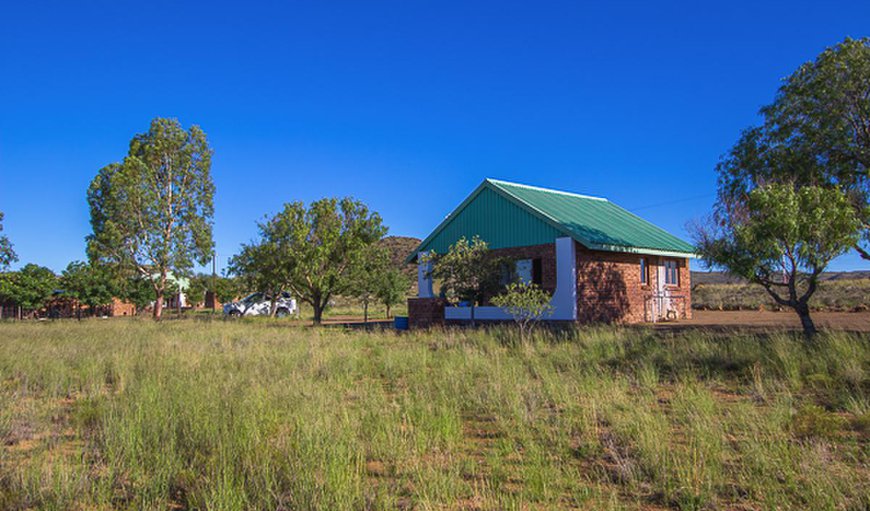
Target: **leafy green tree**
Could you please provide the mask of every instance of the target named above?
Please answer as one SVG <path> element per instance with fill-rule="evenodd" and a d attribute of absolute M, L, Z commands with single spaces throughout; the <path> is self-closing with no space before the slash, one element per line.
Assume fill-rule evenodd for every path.
<path fill-rule="evenodd" d="M 311 203 L 307 209 L 299 202 L 285 204 L 284 209 L 268 222 L 259 245 L 267 247 L 250 263 L 253 268 L 281 268 L 287 272 L 289 289 L 297 300 L 304 301 L 312 306 L 315 324 L 320 324 L 325 309 L 333 296 L 350 294 L 352 265 L 359 260 L 359 254 L 387 233 L 380 216 L 362 203 L 351 198 L 326 198 Z"/>
<path fill-rule="evenodd" d="M 0 270 L 6 269 L 11 263 L 16 262 L 18 258 L 8 237 L 5 235 L 0 234 Z M 4 213 L 0 211 L 0 233 L 3 229 L 2 222 L 4 217 Z"/>
<path fill-rule="evenodd" d="M 93 233 L 87 237 L 88 254 L 91 261 L 107 264 L 127 275 L 136 274 L 151 283 L 155 297 L 154 318 L 159 319 L 162 313 L 168 274 L 186 275 L 195 262 L 205 264 L 212 255 L 213 184 L 210 171 L 212 152 L 204 132 L 196 125 L 185 131 L 177 120 L 157 118 L 151 122 L 150 131 L 134 136 L 124 162 L 111 164 L 101 169 L 90 185 L 88 195 Z"/>
<path fill-rule="evenodd" d="M 492 256 L 489 252 L 487 243 L 475 235 L 470 243 L 464 236 L 451 246 L 446 254 L 439 255 L 433 251 L 425 257 L 433 262 L 432 278 L 440 281 L 441 289 L 447 299 L 454 302 L 465 301 L 469 303 L 471 308 L 471 325 L 475 325 L 474 306 L 480 304 L 488 297 L 493 296 L 500 290 L 503 264 L 501 260 Z"/>
<path fill-rule="evenodd" d="M 496 296 L 491 300 L 495 305 L 501 308 L 511 315 L 519 328 L 521 339 L 525 340 L 535 324 L 545 316 L 552 313 L 553 308 L 550 304 L 551 296 L 537 285 L 529 282 L 513 282 L 508 285 L 504 293 Z"/>
<path fill-rule="evenodd" d="M 820 186 L 843 189 L 861 219 L 855 248 L 863 258 L 870 259 L 870 216 L 866 215 L 870 188 L 870 38 L 848 39 L 824 51 L 812 62 L 805 63 L 786 79 L 772 103 L 760 110 L 765 119 L 762 125 L 747 130 L 718 167 L 720 178 L 720 205 L 726 208 L 745 200 L 754 188 L 773 182 L 786 182 L 801 186 Z"/>
<path fill-rule="evenodd" d="M 364 323 L 368 323 L 368 313 L 369 305 L 378 298 L 379 291 L 383 288 L 383 280 L 390 267 L 390 253 L 384 248 L 373 244 L 364 248 L 358 253 L 349 273 L 349 294 L 355 297 L 363 304 L 364 314 Z"/>
<path fill-rule="evenodd" d="M 0 301 L 16 304 L 23 311 L 34 313 L 43 307 L 51 297 L 58 284 L 57 276 L 49 269 L 35 264 L 29 263 L 18 271 L 0 274 Z"/>
<path fill-rule="evenodd" d="M 69 264 L 60 277 L 60 285 L 67 294 L 77 300 L 79 304 L 77 314 L 80 318 L 81 312 L 81 305 L 87 305 L 93 313 L 97 308 L 111 304 L 113 298 L 118 294 L 117 283 L 107 268 L 79 261 L 74 261 Z"/>
<path fill-rule="evenodd" d="M 817 331 L 810 315 L 809 301 L 817 288 L 818 278 L 832 259 L 848 251 L 855 244 L 860 217 L 847 195 L 836 189 L 816 186 L 798 186 L 776 183 L 757 187 L 750 191 L 746 200 L 731 204 L 719 210 L 708 226 L 699 227 L 695 235 L 699 251 L 707 265 L 719 267 L 762 286 L 776 303 L 792 308 L 798 315 L 805 333 L 810 336 Z"/>
<path fill-rule="evenodd" d="M 154 291 L 150 276 L 146 277 L 135 275 L 124 278 L 118 279 L 118 297 L 126 301 L 135 305 L 138 311 L 143 311 L 151 304 L 154 298 Z M 167 283 L 167 290 L 169 286 Z"/>
<path fill-rule="evenodd" d="M 410 279 L 400 269 L 394 268 L 390 268 L 385 271 L 381 277 L 376 294 L 377 298 L 386 308 L 387 319 L 391 317 L 391 308 L 404 300 L 410 287 Z"/>

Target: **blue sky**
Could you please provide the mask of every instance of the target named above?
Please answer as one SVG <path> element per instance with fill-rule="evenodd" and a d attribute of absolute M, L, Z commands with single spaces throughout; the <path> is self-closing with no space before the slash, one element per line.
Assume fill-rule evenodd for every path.
<path fill-rule="evenodd" d="M 100 166 L 123 159 L 130 137 L 146 129 L 154 116 L 176 117 L 186 126 L 198 123 L 206 132 L 215 151 L 212 172 L 217 189 L 214 231 L 220 265 L 255 234 L 255 222 L 288 201 L 352 195 L 381 213 L 392 234 L 423 237 L 486 176 L 606 197 L 685 238 L 687 223 L 708 213 L 715 196 L 715 163 L 772 98 L 783 76 L 843 38 L 870 35 L 870 2 L 723 2 L 713 6 L 703 2 L 350 2 L 200 3 L 97 1 L 53 2 L 4 2 L 0 8 L 0 209 L 6 213 L 4 227 L 23 262 L 37 262 L 60 272 L 70 260 L 84 259 L 84 238 L 89 229 L 85 190 Z M 837 260 L 831 269 L 865 269 L 869 266 L 852 253 Z"/>

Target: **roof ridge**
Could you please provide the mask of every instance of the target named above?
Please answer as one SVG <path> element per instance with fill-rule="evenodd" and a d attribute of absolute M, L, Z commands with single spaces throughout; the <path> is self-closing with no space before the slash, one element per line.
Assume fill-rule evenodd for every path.
<path fill-rule="evenodd" d="M 606 202 L 610 202 L 607 198 L 581 194 L 577 193 L 530 185 L 513 182 L 491 178 L 486 178 L 484 180 L 497 185 L 501 184 L 550 193 L 560 194 L 579 198 L 604 201 Z"/>

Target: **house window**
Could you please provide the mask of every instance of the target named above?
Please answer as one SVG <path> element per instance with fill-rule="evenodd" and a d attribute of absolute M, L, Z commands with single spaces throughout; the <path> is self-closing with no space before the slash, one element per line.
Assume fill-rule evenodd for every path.
<path fill-rule="evenodd" d="M 542 262 L 541 258 L 536 258 L 532 260 L 532 282 L 538 286 L 542 286 Z"/>
<path fill-rule="evenodd" d="M 667 260 L 664 262 L 665 270 L 665 284 L 670 285 L 679 286 L 679 272 L 676 260 Z"/>
<path fill-rule="evenodd" d="M 645 285 L 649 283 L 649 271 L 648 264 L 646 258 L 640 258 L 640 282 Z"/>

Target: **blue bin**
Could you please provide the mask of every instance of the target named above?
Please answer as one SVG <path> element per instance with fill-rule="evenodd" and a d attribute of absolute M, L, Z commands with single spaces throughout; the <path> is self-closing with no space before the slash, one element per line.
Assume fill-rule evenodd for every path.
<path fill-rule="evenodd" d="M 394 328 L 397 330 L 409 330 L 409 320 L 407 316 L 394 316 Z"/>

